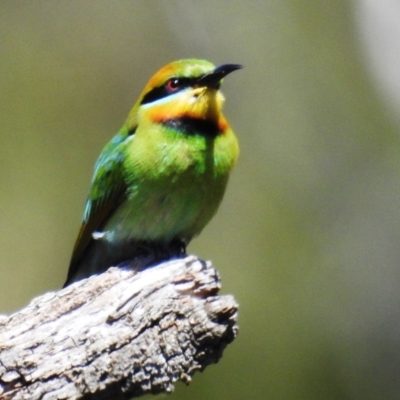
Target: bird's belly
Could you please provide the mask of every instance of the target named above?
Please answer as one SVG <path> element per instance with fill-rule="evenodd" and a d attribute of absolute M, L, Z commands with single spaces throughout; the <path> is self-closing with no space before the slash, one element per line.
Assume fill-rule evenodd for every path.
<path fill-rule="evenodd" d="M 226 185 L 227 177 L 222 177 L 212 182 L 202 178 L 192 177 L 192 179 L 183 181 L 179 179 L 175 182 L 156 182 L 133 188 L 127 200 L 121 204 L 104 226 L 103 230 L 106 234 L 107 240 L 114 243 L 133 240 L 162 242 L 167 243 L 174 239 L 181 239 L 188 242 L 202 230 L 215 213 L 222 198 Z"/>

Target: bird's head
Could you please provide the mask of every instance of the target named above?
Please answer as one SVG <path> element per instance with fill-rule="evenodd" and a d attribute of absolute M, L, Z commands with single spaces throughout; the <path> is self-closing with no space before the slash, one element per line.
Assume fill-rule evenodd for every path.
<path fill-rule="evenodd" d="M 142 117 L 151 122 L 159 123 L 186 118 L 215 122 L 217 124 L 222 124 L 226 121 L 222 118 L 221 110 L 224 98 L 220 90 L 221 81 L 228 74 L 243 67 L 237 64 L 225 64 L 217 67 L 208 61 L 192 59 L 187 59 L 173 62 L 165 66 L 154 75 L 147 84 L 129 115 L 127 122 L 129 129 L 135 129 Z"/>

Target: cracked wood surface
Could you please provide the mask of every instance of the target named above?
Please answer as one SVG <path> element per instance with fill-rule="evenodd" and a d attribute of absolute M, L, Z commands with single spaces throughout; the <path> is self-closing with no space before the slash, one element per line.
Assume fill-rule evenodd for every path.
<path fill-rule="evenodd" d="M 74 284 L 60 291 L 45 294 L 35 299 L 24 309 L 0 320 L 0 400 L 16 399 L 127 399 L 149 393 L 171 392 L 175 381 L 180 380 L 188 383 L 194 373 L 219 360 L 226 345 L 234 339 L 237 333 L 237 305 L 231 295 L 217 296 L 220 285 L 218 274 L 211 265 L 192 256 L 166 262 L 138 273 L 128 269 L 111 268 L 105 273 Z"/>

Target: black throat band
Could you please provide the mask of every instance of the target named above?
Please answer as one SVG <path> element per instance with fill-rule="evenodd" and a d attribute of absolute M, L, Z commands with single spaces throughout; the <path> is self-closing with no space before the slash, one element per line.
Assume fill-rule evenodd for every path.
<path fill-rule="evenodd" d="M 197 118 L 183 117 L 181 118 L 175 118 L 166 120 L 162 122 L 163 125 L 174 130 L 186 135 L 193 136 L 198 135 L 210 138 L 215 138 L 221 131 L 216 123 L 212 121 Z"/>

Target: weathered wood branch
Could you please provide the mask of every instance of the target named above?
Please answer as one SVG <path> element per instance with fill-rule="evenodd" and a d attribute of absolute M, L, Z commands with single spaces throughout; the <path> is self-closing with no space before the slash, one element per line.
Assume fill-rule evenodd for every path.
<path fill-rule="evenodd" d="M 236 317 L 237 305 L 232 296 L 216 296 L 220 286 L 217 271 L 208 264 L 192 256 L 164 263 L 136 274 L 130 269 L 111 268 L 105 273 L 74 284 L 58 292 L 48 293 L 33 300 L 26 308 L 15 314 L 0 320 L 0 399 L 126 399 L 149 393 L 171 392 L 177 379 L 188 383 L 195 371 L 202 370 L 209 364 L 218 361 L 225 346 L 233 340 L 237 333 Z"/>

